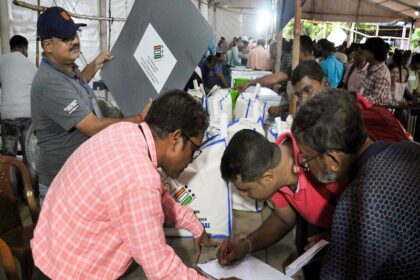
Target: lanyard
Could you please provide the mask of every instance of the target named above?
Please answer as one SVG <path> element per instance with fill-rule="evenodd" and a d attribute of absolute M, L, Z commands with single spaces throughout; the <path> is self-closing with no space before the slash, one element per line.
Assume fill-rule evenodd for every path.
<path fill-rule="evenodd" d="M 94 112 L 97 117 L 103 117 L 103 115 L 100 109 L 96 99 L 88 84 L 80 77 L 78 75 L 74 75 L 72 78 L 81 86 L 84 88 L 87 93 L 93 108 Z M 44 58 L 43 57 L 42 62 L 51 66 L 54 66 L 50 61 Z"/>

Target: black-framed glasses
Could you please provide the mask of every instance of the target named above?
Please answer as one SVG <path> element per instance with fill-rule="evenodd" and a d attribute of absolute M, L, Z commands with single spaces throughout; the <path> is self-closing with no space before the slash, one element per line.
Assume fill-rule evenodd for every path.
<path fill-rule="evenodd" d="M 183 133 L 182 132 L 183 137 L 184 137 L 195 147 L 195 151 L 192 154 L 192 161 L 199 157 L 200 156 L 202 152 L 201 147 L 195 144 L 188 136 Z"/>
<path fill-rule="evenodd" d="M 314 156 L 309 158 L 310 159 L 306 159 L 304 155 L 300 152 L 299 153 L 297 158 L 298 164 L 298 165 L 306 171 L 309 171 L 309 162 L 315 159 L 321 155 L 322 154 L 318 153 Z"/>

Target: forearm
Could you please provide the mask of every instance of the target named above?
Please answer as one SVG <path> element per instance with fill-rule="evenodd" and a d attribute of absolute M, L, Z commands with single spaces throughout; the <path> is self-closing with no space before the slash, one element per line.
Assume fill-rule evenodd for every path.
<path fill-rule="evenodd" d="M 292 228 L 294 224 L 288 224 L 281 220 L 273 213 L 263 222 L 263 223 L 257 230 L 250 234 L 247 238 L 251 242 L 253 252 L 267 247 L 282 239 Z"/>
<path fill-rule="evenodd" d="M 219 73 L 215 74 L 215 75 L 218 80 L 222 85 L 223 88 L 228 88 L 229 86 L 223 76 L 224 75 L 222 75 Z"/>
<path fill-rule="evenodd" d="M 278 72 L 273 74 L 264 76 L 260 78 L 250 81 L 250 86 L 255 85 L 258 83 L 262 86 L 272 86 L 276 84 L 280 83 L 289 79 L 289 77 L 286 73 L 282 72 Z"/>
<path fill-rule="evenodd" d="M 81 75 L 86 82 L 91 82 L 89 81 L 93 78 L 97 71 L 98 70 L 96 66 L 95 62 L 92 62 L 86 66 L 81 72 Z"/>

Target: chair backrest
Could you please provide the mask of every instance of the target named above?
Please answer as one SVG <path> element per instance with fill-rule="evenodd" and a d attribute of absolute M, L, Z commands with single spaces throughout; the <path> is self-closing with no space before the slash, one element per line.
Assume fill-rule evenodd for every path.
<path fill-rule="evenodd" d="M 18 201 L 14 194 L 11 186 L 10 171 L 12 166 L 16 167 L 22 176 L 24 185 L 24 194 L 27 199 L 33 223 L 36 224 L 39 213 L 39 208 L 32 189 L 29 172 L 26 166 L 19 160 L 13 157 L 7 156 L 0 156 L 0 216 L 2 217 L 0 220 L 0 235 L 23 225 L 19 214 Z"/>
<path fill-rule="evenodd" d="M 6 243 L 1 239 L 0 240 L 0 263 L 3 267 L 7 278 L 7 280 L 19 280 L 19 274 L 17 268 L 17 266 L 10 249 Z"/>

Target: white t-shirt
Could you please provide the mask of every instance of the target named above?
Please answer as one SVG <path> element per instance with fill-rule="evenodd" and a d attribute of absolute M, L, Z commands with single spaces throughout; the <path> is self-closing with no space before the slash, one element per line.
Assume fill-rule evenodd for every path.
<path fill-rule="evenodd" d="M 0 110 L 2 119 L 11 119 L 23 117 L 31 117 L 30 104 L 30 94 L 32 82 L 33 79 L 37 70 L 36 66 L 26 57 L 19 51 L 13 52 L 0 56 L 0 79 L 1 93 Z"/>

